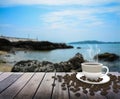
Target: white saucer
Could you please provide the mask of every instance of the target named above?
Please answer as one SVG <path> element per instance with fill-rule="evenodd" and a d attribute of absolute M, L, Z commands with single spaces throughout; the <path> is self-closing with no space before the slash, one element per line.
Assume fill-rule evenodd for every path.
<path fill-rule="evenodd" d="M 83 82 L 91 84 L 102 84 L 107 83 L 110 79 L 111 78 L 107 75 L 105 75 L 99 78 L 103 78 L 103 80 L 99 82 L 93 82 L 86 80 L 81 79 L 79 78 L 85 75 L 81 72 L 82 73 L 77 73 L 76 76 L 77 79 Z"/>

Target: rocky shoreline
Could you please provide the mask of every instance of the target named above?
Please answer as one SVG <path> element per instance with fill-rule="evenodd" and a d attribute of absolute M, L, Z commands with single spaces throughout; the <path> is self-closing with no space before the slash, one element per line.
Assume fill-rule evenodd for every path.
<path fill-rule="evenodd" d="M 20 50 L 36 50 L 34 51 L 39 50 L 37 51 L 44 50 L 49 50 L 58 49 L 62 49 L 73 48 L 73 46 L 67 45 L 64 43 L 54 43 L 47 41 L 24 41 L 10 42 L 10 41 L 6 39 L 0 38 L 0 50 L 5 51 L 14 51 L 14 49 L 17 50 L 15 49 Z"/>
<path fill-rule="evenodd" d="M 78 53 L 74 56 L 74 57 L 65 62 L 55 63 L 50 62 L 46 61 L 42 61 L 42 62 L 35 60 L 21 61 L 15 64 L 13 68 L 12 67 L 12 72 L 21 72 L 19 71 L 24 72 L 46 72 L 44 71 L 51 72 L 55 71 L 60 72 L 67 72 L 75 70 L 77 71 L 81 71 L 81 63 L 84 62 L 84 59 L 82 55 Z"/>
<path fill-rule="evenodd" d="M 78 53 L 72 58 L 71 58 L 67 61 L 58 63 L 54 63 L 47 61 L 43 61 L 41 62 L 37 60 L 30 60 L 17 62 L 13 67 L 12 70 L 12 72 L 46 72 L 44 71 L 51 72 L 55 72 L 53 71 L 60 72 L 69 72 L 73 71 L 80 72 L 82 71 L 81 67 L 81 63 L 85 62 L 87 61 L 83 58 L 82 54 Z M 99 54 L 98 56 L 99 60 L 100 58 L 104 61 L 106 61 L 111 62 L 116 61 L 120 59 L 120 56 L 117 55 L 112 53 L 103 53 L 104 54 Z M 103 58 L 99 57 L 102 55 L 102 56 L 106 55 L 107 54 L 107 57 L 101 57 Z M 96 58 L 97 58 L 97 56 L 93 57 Z M 110 57 L 112 58 L 107 58 Z M 117 57 L 119 58 L 116 58 Z"/>
<path fill-rule="evenodd" d="M 30 60 L 25 61 L 25 60 L 17 62 L 13 67 L 11 71 L 14 72 L 44 72 L 46 71 L 51 72 L 55 71 L 60 72 L 65 72 L 78 71 L 76 72 L 82 71 L 81 68 L 81 63 L 82 63 L 86 61 L 82 55 L 83 54 L 78 53 L 73 57 L 71 58 L 67 61 L 57 63 L 53 63 L 48 61 Z M 10 53 L 15 54 L 16 49 L 17 50 L 21 50 L 25 51 L 29 50 L 33 51 L 40 50 L 50 50 L 57 49 L 74 48 L 71 46 L 69 46 L 64 43 L 54 43 L 46 41 L 24 41 L 10 42 L 9 40 L 3 39 L 0 38 L 0 49 L 2 52 L 0 52 L 0 56 L 2 56 L 2 54 L 6 54 L 7 57 L 11 57 L 7 55 L 6 52 Z M 101 61 L 106 62 L 110 62 L 114 64 L 115 61 L 120 61 L 120 56 L 117 55 L 113 53 L 109 53 L 108 52 L 100 54 L 94 56 L 94 60 L 99 60 L 99 62 Z M 1 57 L 0 62 L 0 64 L 6 64 L 7 62 L 3 59 Z M 80 47 L 76 48 L 78 49 L 82 48 Z M 5 52 L 3 52 L 4 50 Z"/>
<path fill-rule="evenodd" d="M 113 53 L 111 53 L 105 52 L 107 53 L 99 54 L 94 56 L 94 59 L 97 59 L 97 57 L 99 61 L 104 61 L 113 62 L 120 59 L 120 56 L 117 55 Z"/>

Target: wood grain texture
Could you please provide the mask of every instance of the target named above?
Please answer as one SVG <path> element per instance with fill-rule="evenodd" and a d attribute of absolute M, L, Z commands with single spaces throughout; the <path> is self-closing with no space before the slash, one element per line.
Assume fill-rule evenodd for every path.
<path fill-rule="evenodd" d="M 113 89 L 111 85 L 112 90 L 109 90 L 109 92 L 107 96 L 106 97 L 106 98 L 111 99 L 120 99 L 120 88 L 118 93 L 113 92 Z M 116 72 L 111 72 L 111 74 L 118 76 L 120 76 L 120 73 Z M 120 86 L 120 81 L 119 84 Z"/>
<path fill-rule="evenodd" d="M 70 90 L 70 87 L 69 89 L 70 99 L 88 99 L 87 95 L 81 92 L 83 91 L 81 87 L 80 90 L 81 91 L 74 92 Z M 76 96 L 75 94 L 78 94 L 79 92 L 80 96 Z M 70 75 L 73 73 L 66 73 Z"/>
<path fill-rule="evenodd" d="M 59 80 L 55 80 L 55 79 L 51 77 L 56 75 L 56 76 L 58 79 L 57 75 L 59 75 L 63 76 L 67 73 L 53 73 L 55 72 L 49 73 L 40 72 L 38 73 L 15 73 L 5 72 L 0 75 L 1 82 L 0 80 L 0 99 L 120 99 L 120 88 L 118 93 L 114 93 L 112 89 L 108 90 L 108 94 L 106 96 L 102 96 L 100 93 L 100 91 L 96 92 L 95 91 L 95 96 L 91 96 L 89 93 L 85 94 L 83 92 L 82 87 L 80 87 L 80 90 L 76 92 L 74 92 L 70 91 L 69 87 L 67 88 L 66 86 L 66 90 L 62 90 L 61 84 L 64 82 L 62 78 L 62 82 L 59 82 Z M 111 74 L 118 76 L 120 76 L 120 73 L 116 72 L 111 72 Z M 80 93 L 80 95 L 79 97 L 75 96 L 76 93 Z M 68 73 L 69 75 L 73 73 Z M 54 84 L 55 84 L 55 86 L 51 85 Z"/>
<path fill-rule="evenodd" d="M 6 72 L 8 73 L 5 72 L 1 74 L 0 77 L 0 82 L 8 77 L 13 73 L 11 72 Z"/>
<path fill-rule="evenodd" d="M 44 73 L 35 73 L 33 77 L 31 79 L 21 91 L 15 98 L 18 99 L 32 99 L 33 96 L 37 88 L 43 77 Z"/>
<path fill-rule="evenodd" d="M 54 81 L 54 79 L 52 79 L 52 75 L 53 76 L 56 74 L 54 73 L 47 73 L 44 78 L 35 96 L 34 99 L 50 99 L 52 90 L 53 85 L 52 87 L 52 85 Z"/>
<path fill-rule="evenodd" d="M 60 82 L 57 80 L 55 80 L 55 84 L 54 89 L 52 96 L 52 99 L 69 99 L 68 90 L 67 86 L 65 86 L 66 90 L 62 90 L 62 87 L 61 86 L 64 81 L 63 80 L 62 78 L 62 82 Z M 57 75 L 64 76 L 66 74 L 64 73 L 56 73 L 56 78 L 57 76 Z"/>
<path fill-rule="evenodd" d="M 4 72 L 0 72 L 0 76 L 2 73 Z"/>
<path fill-rule="evenodd" d="M 9 87 L 4 91 L 0 94 L 0 99 L 13 99 L 18 92 L 22 89 L 31 77 L 33 74 L 34 73 L 26 73 L 22 75 L 19 79 L 20 80 L 18 80 Z"/>
<path fill-rule="evenodd" d="M 22 74 L 23 73 L 15 73 L 11 75 L 5 79 L 0 82 L 0 94 L 2 92 L 16 81 Z"/>
<path fill-rule="evenodd" d="M 106 97 L 101 95 L 100 96 L 100 91 L 97 92 L 96 91 L 94 96 L 91 96 L 89 93 L 88 97 L 91 99 L 106 99 Z"/>

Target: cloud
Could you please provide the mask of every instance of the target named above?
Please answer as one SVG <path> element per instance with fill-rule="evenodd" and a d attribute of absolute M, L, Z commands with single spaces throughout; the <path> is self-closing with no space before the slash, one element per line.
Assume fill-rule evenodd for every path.
<path fill-rule="evenodd" d="M 77 9 L 79 8 L 75 9 L 70 8 L 72 9 L 61 10 L 49 12 L 42 16 L 39 17 L 42 18 L 44 24 L 48 27 L 52 29 L 69 28 L 74 28 L 78 27 L 82 28 L 83 27 L 102 26 L 106 24 L 107 19 L 104 17 L 109 14 L 110 14 L 119 16 L 120 10 L 119 11 L 120 7 L 119 6 L 115 6 L 111 7 L 112 6 L 108 7 L 87 7 L 83 9 L 84 8 Z M 110 19 L 109 21 L 111 21 Z"/>
<path fill-rule="evenodd" d="M 0 2 L 0 6 L 6 6 L 21 5 L 88 5 L 86 6 L 93 5 L 100 5 L 112 3 L 120 3 L 120 0 L 1 0 Z"/>

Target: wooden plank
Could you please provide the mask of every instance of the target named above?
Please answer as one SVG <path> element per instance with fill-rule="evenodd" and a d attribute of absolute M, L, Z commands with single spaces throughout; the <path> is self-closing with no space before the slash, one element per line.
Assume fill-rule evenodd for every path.
<path fill-rule="evenodd" d="M 70 91 L 70 88 L 69 91 L 70 95 L 70 99 L 88 99 L 87 95 L 82 92 L 83 91 L 81 87 L 80 89 L 81 90 L 76 92 Z M 80 94 L 80 96 L 76 96 L 75 94 Z"/>
<path fill-rule="evenodd" d="M 11 72 L 5 72 L 1 74 L 0 77 L 0 82 L 8 77 L 13 73 Z"/>
<path fill-rule="evenodd" d="M 4 72 L 0 72 L 0 76 L 2 73 Z"/>
<path fill-rule="evenodd" d="M 109 98 L 100 94 L 102 92 L 100 91 L 97 92 L 95 92 L 95 96 L 91 96 L 89 93 L 88 97 L 91 99 L 104 99 Z M 116 74 L 116 72 L 112 72 L 112 74 Z M 111 72 L 110 71 L 110 73 L 111 73 Z M 98 84 L 98 86 L 99 86 L 99 85 Z M 109 92 L 109 91 L 108 90 L 108 92 Z M 112 97 L 112 99 L 113 99 L 113 98 Z"/>
<path fill-rule="evenodd" d="M 52 95 L 52 99 L 60 99 L 58 98 L 65 99 L 69 99 L 67 91 L 68 90 L 62 91 L 61 87 L 61 83 L 58 82 L 58 80 L 56 80 L 55 81 L 56 86 L 53 88 L 52 84 L 54 81 L 54 79 L 52 79 L 52 75 L 53 76 L 56 74 L 52 73 L 47 73 L 44 78 L 42 82 L 41 81 L 41 85 L 39 79 L 39 77 L 43 78 L 38 74 L 40 73 L 36 73 L 32 78 L 30 77 L 34 74 L 33 73 L 29 73 L 29 74 L 26 73 L 22 76 L 21 77 L 22 73 L 16 73 L 12 74 L 5 78 L 1 78 L 3 74 L 6 75 L 4 74 L 6 73 L 0 74 L 0 79 L 4 79 L 3 80 L 0 81 L 0 99 L 13 99 L 16 94 L 18 95 L 15 98 L 15 99 L 20 98 L 20 99 L 26 97 L 24 98 L 27 99 L 32 99 L 33 96 L 35 92 L 36 92 L 35 96 L 34 98 L 37 99 L 50 99 L 51 95 Z M 87 95 L 82 92 L 82 88 L 79 92 L 80 93 L 80 97 L 76 97 L 74 92 L 70 91 L 69 90 L 70 95 L 70 99 L 101 99 L 119 99 L 120 97 L 120 90 L 119 93 L 115 93 L 110 90 L 108 95 L 106 97 L 99 94 L 98 96 L 98 94 L 99 92 L 94 95 L 96 96 L 89 96 L 89 92 Z M 113 74 L 118 75 L 120 76 L 120 73 L 114 72 L 110 72 Z M 66 73 L 57 73 L 56 75 L 60 75 L 59 74 L 63 75 Z M 27 81 L 31 78 L 31 79 L 28 83 Z M 40 83 L 40 85 L 39 88 L 38 88 L 38 86 Z M 52 93 L 52 89 L 53 90 L 53 94 L 50 93 Z M 37 93 L 36 90 L 37 90 L 37 87 L 38 89 Z M 39 83 L 38 85 L 38 81 Z M 22 97 L 23 95 L 24 97 Z M 7 76 L 7 73 L 6 74 Z"/>
<path fill-rule="evenodd" d="M 89 99 L 107 99 L 105 98 L 107 97 L 100 95 L 100 91 L 97 92 L 96 91 L 94 96 L 89 95 L 91 94 L 89 93 L 88 95 Z M 99 85 L 98 84 L 98 86 L 99 86 Z"/>
<path fill-rule="evenodd" d="M 31 79 L 27 84 L 15 98 L 18 99 L 32 99 L 33 96 L 36 90 L 44 75 L 44 73 L 35 73 L 33 77 Z"/>
<path fill-rule="evenodd" d="M 22 89 L 31 77 L 33 74 L 34 73 L 26 73 L 24 74 L 14 83 L 4 91 L 0 94 L 0 99 L 4 99 L 2 98 L 7 99 L 13 99 L 18 92 Z"/>
<path fill-rule="evenodd" d="M 52 85 L 54 81 L 54 79 L 52 79 L 52 75 L 53 76 L 56 74 L 54 73 L 46 73 L 46 74 L 39 88 L 38 89 L 38 90 L 35 95 L 34 99 L 50 99 L 52 90 Z"/>
<path fill-rule="evenodd" d="M 113 88 L 112 90 L 110 90 L 108 95 L 106 97 L 110 99 L 120 99 L 120 88 L 118 93 L 113 92 Z M 113 75 L 120 76 L 120 73 L 116 72 L 112 72 Z M 120 86 L 120 83 L 119 84 Z"/>
<path fill-rule="evenodd" d="M 15 73 L 11 75 L 5 79 L 0 82 L 0 94 L 2 92 L 12 84 L 23 74 L 21 73 Z"/>
<path fill-rule="evenodd" d="M 94 93 L 94 95 L 90 95 L 90 90 L 89 93 L 86 95 L 90 98 L 88 99 L 105 99 L 107 98 L 99 93 L 101 93 L 100 89 L 99 91 L 93 91 Z M 95 85 L 99 87 L 101 85 Z"/>
<path fill-rule="evenodd" d="M 60 82 L 57 80 L 55 80 L 55 85 L 54 90 L 52 95 L 52 99 L 69 99 L 68 90 L 67 86 L 65 86 L 66 88 L 66 90 L 62 90 L 62 86 L 61 88 L 62 83 L 64 83 L 63 78 L 61 82 Z M 65 74 L 66 73 L 56 73 L 56 76 L 59 75 L 63 77 Z"/>
<path fill-rule="evenodd" d="M 75 89 L 74 87 L 69 87 L 69 94 L 70 94 L 70 99 L 88 99 L 87 95 L 82 92 L 83 91 L 81 87 L 79 87 L 80 89 L 79 91 L 76 92 L 71 91 L 71 88 L 74 88 Z M 66 73 L 70 75 L 74 73 Z M 76 94 L 78 94 L 77 96 Z M 75 76 L 76 77 L 76 76 Z M 80 96 L 79 96 L 80 95 Z"/>

